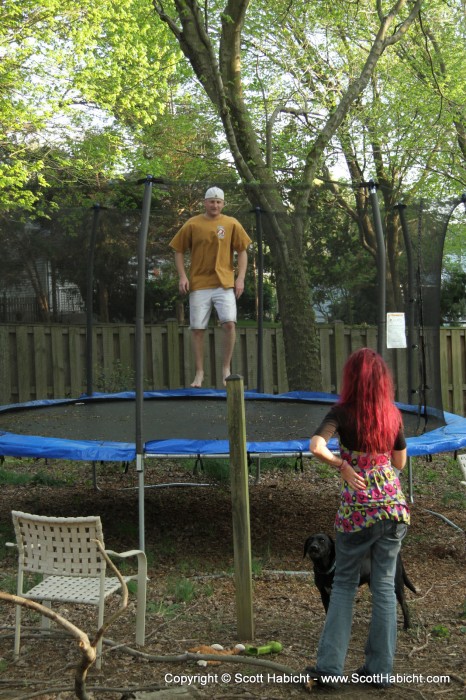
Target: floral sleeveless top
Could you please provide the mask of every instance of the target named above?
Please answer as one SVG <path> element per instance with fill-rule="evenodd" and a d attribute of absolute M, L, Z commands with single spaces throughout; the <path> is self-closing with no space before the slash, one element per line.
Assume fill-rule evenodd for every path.
<path fill-rule="evenodd" d="M 397 474 L 390 461 L 390 453 L 370 454 L 347 449 L 340 444 L 340 454 L 352 467 L 364 477 L 367 485 L 365 490 L 355 491 L 351 489 L 346 481 L 342 480 L 341 501 L 335 520 L 335 527 L 337 531 L 351 533 L 370 526 L 381 519 L 389 519 L 410 524 L 410 513 Z"/>

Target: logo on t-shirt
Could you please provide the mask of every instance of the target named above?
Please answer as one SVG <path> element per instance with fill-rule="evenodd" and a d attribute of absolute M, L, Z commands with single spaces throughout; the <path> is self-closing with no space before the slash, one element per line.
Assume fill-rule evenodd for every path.
<path fill-rule="evenodd" d="M 217 236 L 220 240 L 224 239 L 225 235 L 225 230 L 223 226 L 217 226 Z"/>

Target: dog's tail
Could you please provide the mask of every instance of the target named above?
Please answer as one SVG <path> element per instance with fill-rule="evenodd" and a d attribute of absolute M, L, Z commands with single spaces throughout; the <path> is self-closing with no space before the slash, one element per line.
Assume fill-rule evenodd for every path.
<path fill-rule="evenodd" d="M 418 591 L 414 585 L 410 580 L 405 569 L 403 562 L 402 563 L 402 573 L 403 581 L 404 585 L 408 588 L 414 593 L 418 594 Z"/>

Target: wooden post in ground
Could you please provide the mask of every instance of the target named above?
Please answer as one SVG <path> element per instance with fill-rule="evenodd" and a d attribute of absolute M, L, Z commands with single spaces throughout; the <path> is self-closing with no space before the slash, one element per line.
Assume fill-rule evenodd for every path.
<path fill-rule="evenodd" d="M 226 380 L 227 392 L 227 404 L 230 456 L 230 471 L 233 529 L 234 559 L 237 615 L 237 632 L 239 641 L 250 641 L 254 639 L 254 628 L 252 594 L 252 564 L 249 507 L 248 470 L 246 444 L 246 428 L 243 378 L 238 375 L 232 375 Z"/>

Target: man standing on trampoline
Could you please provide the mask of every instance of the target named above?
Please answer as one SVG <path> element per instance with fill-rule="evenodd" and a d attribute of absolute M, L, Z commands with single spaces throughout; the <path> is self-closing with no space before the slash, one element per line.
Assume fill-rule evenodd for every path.
<path fill-rule="evenodd" d="M 204 335 L 214 306 L 223 329 L 222 374 L 223 384 L 231 372 L 231 362 L 236 336 L 237 300 L 243 293 L 248 259 L 246 250 L 252 241 L 240 223 L 234 218 L 222 214 L 224 203 L 224 193 L 219 187 L 210 187 L 205 194 L 204 204 L 205 212 L 189 219 L 180 229 L 169 244 L 175 251 L 175 263 L 179 277 L 179 290 L 182 295 L 189 292 L 190 314 L 190 323 L 195 363 L 195 377 L 190 387 L 201 388 L 204 378 Z M 190 272 L 188 281 L 185 269 L 184 254 L 190 250 Z M 235 279 L 233 260 L 233 253 L 237 252 L 237 274 Z"/>

